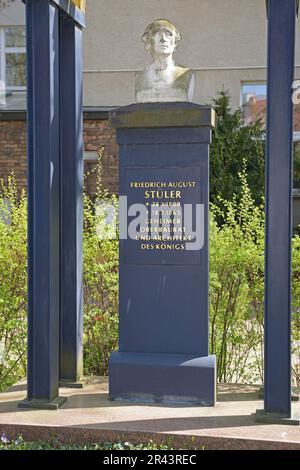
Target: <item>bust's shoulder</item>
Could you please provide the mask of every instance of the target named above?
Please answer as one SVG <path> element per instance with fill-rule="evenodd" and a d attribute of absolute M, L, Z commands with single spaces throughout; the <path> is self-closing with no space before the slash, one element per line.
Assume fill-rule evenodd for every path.
<path fill-rule="evenodd" d="M 144 69 L 136 71 L 135 73 L 136 77 L 145 77 L 143 76 L 150 74 L 148 73 L 153 73 L 154 67 L 154 65 L 152 64 L 149 65 L 144 68 Z"/>
<path fill-rule="evenodd" d="M 153 76 L 153 67 L 150 66 L 152 65 L 148 65 L 145 69 L 141 70 L 135 72 L 135 78 L 136 88 L 140 89 L 147 88 L 152 86 Z"/>
<path fill-rule="evenodd" d="M 179 77 L 183 75 L 187 77 L 188 77 L 192 76 L 194 72 L 193 69 L 178 65 L 176 65 L 175 68 L 175 72 L 178 78 Z"/>
<path fill-rule="evenodd" d="M 162 73 L 160 77 L 155 71 L 152 64 L 144 69 L 135 73 L 135 92 L 137 102 L 170 101 L 191 101 L 193 95 L 195 80 L 195 74 L 192 69 L 178 65 L 170 69 L 169 73 Z"/>
<path fill-rule="evenodd" d="M 194 78 L 195 74 L 193 70 L 193 69 L 188 68 L 181 66 L 176 66 L 175 68 L 174 75 L 174 79 L 175 79 L 177 83 L 183 83 L 187 84 L 191 82 Z"/>
<path fill-rule="evenodd" d="M 192 71 L 192 69 L 179 65 L 176 65 L 175 68 L 177 72 L 183 74 L 181 73 L 186 73 Z"/>

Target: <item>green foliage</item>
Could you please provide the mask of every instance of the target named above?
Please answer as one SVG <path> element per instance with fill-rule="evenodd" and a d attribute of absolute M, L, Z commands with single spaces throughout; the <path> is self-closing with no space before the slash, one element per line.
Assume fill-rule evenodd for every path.
<path fill-rule="evenodd" d="M 1 391 L 25 376 L 26 372 L 26 337 L 27 333 L 26 318 L 27 286 L 27 242 L 26 238 L 27 214 L 26 196 L 24 192 L 18 193 L 13 175 L 5 185 L 1 179 L 0 184 L 0 305 L 0 389 Z"/>
<path fill-rule="evenodd" d="M 254 383 L 263 382 L 264 296 L 264 204 L 256 205 L 248 185 L 245 165 L 243 170 L 239 175 L 241 187 L 241 193 L 239 199 L 234 196 L 232 201 L 219 200 L 219 205 L 212 205 L 210 227 L 210 352 L 217 355 L 217 374 L 219 382 Z M 300 387 L 300 235 L 293 237 L 292 248 L 292 348 L 293 358 L 292 363 L 293 381 L 296 386 Z M 215 221 L 220 218 L 224 221 L 221 227 Z"/>
<path fill-rule="evenodd" d="M 27 315 L 26 317 L 27 296 L 27 204 L 25 191 L 18 193 L 14 177 L 10 176 L 7 184 L 0 182 L 0 340 L 0 390 L 4 390 L 11 385 L 26 375 Z M 108 361 L 111 351 L 117 348 L 118 340 L 118 240 L 99 239 L 98 225 L 102 217 L 101 213 L 95 211 L 95 206 L 89 197 L 85 195 L 84 200 L 84 214 L 85 218 L 83 239 L 84 249 L 84 371 L 85 375 L 108 375 Z M 98 186 L 98 199 L 107 200 L 108 194 Z M 115 203 L 117 198 L 111 198 Z"/>
<path fill-rule="evenodd" d="M 222 382 L 243 382 L 254 383 L 261 380 L 263 375 L 262 362 L 263 327 L 263 281 L 264 259 L 264 205 L 256 206 L 251 194 L 244 169 L 239 175 L 241 190 L 240 200 L 234 197 L 232 201 L 218 200 L 225 209 L 221 210 L 219 206 L 213 205 L 211 211 L 210 245 L 210 352 L 217 355 L 217 372 L 218 380 Z M 217 225 L 216 219 L 221 216 L 224 221 L 221 228 Z"/>
<path fill-rule="evenodd" d="M 90 450 L 94 451 L 105 450 L 126 450 L 130 451 L 135 450 L 173 450 L 175 449 L 168 444 L 158 444 L 151 440 L 148 443 L 142 444 L 127 442 L 110 442 L 83 444 L 78 445 L 70 443 L 70 444 L 63 443 L 54 438 L 47 442 L 43 441 L 25 441 L 21 435 L 16 439 L 12 440 L 8 439 L 5 434 L 2 434 L 0 438 L 0 451 L 7 450 L 84 450 Z"/>
<path fill-rule="evenodd" d="M 239 195 L 233 195 L 230 200 L 219 196 L 211 208 L 210 231 L 210 352 L 217 355 L 218 379 L 223 382 L 260 382 L 263 376 L 263 308 L 264 286 L 264 208 L 262 203 L 257 204 L 248 184 L 248 160 L 242 160 L 238 175 Z M 84 371 L 85 375 L 107 375 L 110 352 L 118 348 L 118 238 L 104 238 L 103 233 L 103 221 L 106 216 L 104 203 L 110 202 L 117 210 L 117 198 L 108 195 L 101 185 L 101 173 L 99 173 L 96 202 L 84 195 Z M 27 289 L 26 214 L 27 210 L 25 192 L 18 193 L 14 180 L 10 178 L 8 184 L 1 183 L 0 188 L 0 331 L 0 347 L 4 345 L 4 362 L 0 364 L 0 389 L 3 390 L 26 375 L 26 307 Z M 300 236 L 293 237 L 293 272 L 292 283 L 293 305 L 292 325 L 294 357 L 293 366 L 294 381 L 299 387 L 300 381 L 299 359 L 300 329 Z"/>
<path fill-rule="evenodd" d="M 212 101 L 212 105 L 215 109 L 217 118 L 216 129 L 213 133 L 213 139 L 210 151 L 210 198 L 212 203 L 220 205 L 220 198 L 231 201 L 234 195 L 239 196 L 242 191 L 242 187 L 240 179 L 238 175 L 243 170 L 245 161 L 249 185 L 255 202 L 259 204 L 264 193 L 264 149 L 265 143 L 262 138 L 263 134 L 260 123 L 257 122 L 249 126 L 245 126 L 243 120 L 243 114 L 241 109 L 231 113 L 230 104 L 230 95 L 228 91 L 221 91 L 216 98 Z"/>
<path fill-rule="evenodd" d="M 118 239 L 105 238 L 105 225 L 102 220 L 106 217 L 105 203 L 109 203 L 117 209 L 117 201 L 115 196 L 110 197 L 101 184 L 101 152 L 97 169 L 97 197 L 95 201 L 85 194 L 84 199 L 84 235 L 83 240 L 84 250 L 84 375 L 108 375 L 108 364 L 110 353 L 118 347 Z"/>
<path fill-rule="evenodd" d="M 294 153 L 293 154 L 293 187 L 299 189 L 300 187 L 300 145 L 299 141 L 295 142 L 294 141 L 293 149 Z"/>
<path fill-rule="evenodd" d="M 292 316 L 292 370 L 295 381 L 295 385 L 300 388 L 300 236 L 296 235 L 293 239 L 292 250 Z"/>

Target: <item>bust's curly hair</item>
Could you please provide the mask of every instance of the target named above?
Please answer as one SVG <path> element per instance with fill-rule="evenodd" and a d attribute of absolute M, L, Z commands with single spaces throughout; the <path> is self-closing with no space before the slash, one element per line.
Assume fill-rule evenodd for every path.
<path fill-rule="evenodd" d="M 174 32 L 175 32 L 175 41 L 176 45 L 181 39 L 181 34 L 175 25 L 170 22 L 169 20 L 163 19 L 157 19 L 150 23 L 147 27 L 142 37 L 142 40 L 145 45 L 145 48 L 148 50 L 151 46 L 151 40 L 156 32 L 160 29 L 163 28 L 168 29 Z"/>

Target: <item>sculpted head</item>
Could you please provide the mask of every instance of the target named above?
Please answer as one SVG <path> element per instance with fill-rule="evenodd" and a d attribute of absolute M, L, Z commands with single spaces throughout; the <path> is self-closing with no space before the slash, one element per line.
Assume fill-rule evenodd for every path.
<path fill-rule="evenodd" d="M 173 58 L 173 54 L 179 41 L 181 40 L 181 34 L 175 25 L 165 19 L 157 19 L 150 23 L 147 27 L 142 37 L 143 42 L 147 51 L 152 55 L 152 62 L 142 70 L 135 73 L 135 90 L 136 102 L 140 103 L 153 102 L 192 101 L 193 92 L 195 80 L 195 76 L 192 69 L 176 64 Z"/>
<path fill-rule="evenodd" d="M 181 39 L 181 35 L 177 28 L 169 21 L 165 19 L 158 19 L 149 24 L 146 29 L 142 37 L 142 41 L 144 42 L 146 50 L 150 52 L 153 57 L 170 55 L 173 54 L 177 44 Z"/>

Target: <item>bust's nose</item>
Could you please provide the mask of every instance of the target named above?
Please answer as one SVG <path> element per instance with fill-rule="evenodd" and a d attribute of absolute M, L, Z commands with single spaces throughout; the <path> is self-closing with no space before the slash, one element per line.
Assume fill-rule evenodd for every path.
<path fill-rule="evenodd" d="M 165 32 L 161 32 L 161 37 L 160 42 L 167 42 L 167 38 Z"/>

